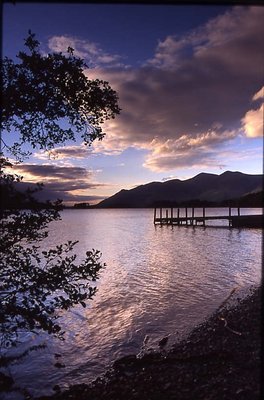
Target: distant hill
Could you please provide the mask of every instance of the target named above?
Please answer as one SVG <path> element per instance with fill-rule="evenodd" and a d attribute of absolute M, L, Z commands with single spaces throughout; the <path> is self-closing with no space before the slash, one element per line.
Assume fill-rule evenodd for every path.
<path fill-rule="evenodd" d="M 62 208 L 62 206 L 58 204 L 55 205 L 56 202 L 48 201 L 41 201 L 41 196 L 42 186 L 30 183 L 22 182 L 18 182 L 14 181 L 11 185 L 8 181 L 0 182 L 0 209 L 3 210 L 7 209 L 11 210 L 24 209 L 41 209 Z"/>
<path fill-rule="evenodd" d="M 251 206 L 257 206 L 256 202 L 256 198 L 262 202 L 263 198 L 261 194 L 255 195 L 263 190 L 263 175 L 251 175 L 238 172 L 234 172 L 226 171 L 220 175 L 204 173 L 201 173 L 190 179 L 182 181 L 178 179 L 175 179 L 164 182 L 154 182 L 147 184 L 128 190 L 122 190 L 114 195 L 104 200 L 97 205 L 98 208 L 131 208 L 163 206 L 177 206 L 185 204 L 196 206 L 203 205 L 218 205 L 240 199 L 245 196 L 249 196 L 244 203 L 249 204 L 251 194 L 256 204 Z"/>

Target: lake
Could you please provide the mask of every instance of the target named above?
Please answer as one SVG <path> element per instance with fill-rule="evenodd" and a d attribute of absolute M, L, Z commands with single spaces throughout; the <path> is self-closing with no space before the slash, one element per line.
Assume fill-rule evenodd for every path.
<path fill-rule="evenodd" d="M 158 349 L 158 340 L 169 334 L 168 348 L 176 341 L 216 310 L 233 288 L 238 288 L 234 297 L 242 296 L 250 286 L 260 284 L 262 260 L 262 229 L 231 229 L 222 221 L 222 227 L 153 226 L 153 209 L 90 209 L 86 210 L 64 210 L 61 214 L 62 220 L 51 224 L 49 237 L 40 245 L 45 249 L 68 240 L 80 240 L 74 249 L 80 260 L 84 257 L 85 251 L 93 248 L 102 251 L 102 261 L 107 264 L 97 283 L 98 292 L 87 308 L 78 307 L 62 316 L 61 323 L 66 331 L 64 342 L 44 336 L 36 337 L 31 334 L 26 336 L 19 350 L 44 342 L 48 347 L 31 353 L 16 365 L 11 366 L 10 370 L 18 385 L 27 389 L 35 396 L 52 392 L 52 387 L 59 383 L 63 389 L 70 384 L 90 382 L 105 371 L 116 358 L 133 353 L 137 354 L 141 351 L 145 335 L 149 336 L 148 347 L 149 351 Z M 261 209 L 241 209 L 241 215 L 261 213 Z M 19 393 L 7 394 L 6 399 L 19 399 L 23 398 Z M 53 365 L 57 362 L 65 364 L 65 368 L 57 368 Z M 210 213 L 227 213 L 220 209 L 214 210 Z M 54 354 L 62 354 L 56 358 Z"/>

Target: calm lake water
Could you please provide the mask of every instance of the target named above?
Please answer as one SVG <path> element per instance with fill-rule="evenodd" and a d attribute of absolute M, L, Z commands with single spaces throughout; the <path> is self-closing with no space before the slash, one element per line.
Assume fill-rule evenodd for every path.
<path fill-rule="evenodd" d="M 242 296 L 251 285 L 258 285 L 261 279 L 262 249 L 262 229 L 229 229 L 226 222 L 222 222 L 222 227 L 204 227 L 153 226 L 153 209 L 129 209 L 93 210 L 66 210 L 61 213 L 62 221 L 50 224 L 50 236 L 42 243 L 43 249 L 71 240 L 80 240 L 74 249 L 81 261 L 87 249 L 99 249 L 102 253 L 102 261 L 107 264 L 97 284 L 98 292 L 87 308 L 77 307 L 63 316 L 61 322 L 66 331 L 64 343 L 45 336 L 36 338 L 33 334 L 26 336 L 20 350 L 39 343 L 46 343 L 46 349 L 32 352 L 19 363 L 11 366 L 10 370 L 18 385 L 25 388 L 35 396 L 52 392 L 52 387 L 59 383 L 63 389 L 70 384 L 89 382 L 104 372 L 114 360 L 128 354 L 141 352 L 144 336 L 149 335 L 148 347 L 156 351 L 158 340 L 170 333 L 169 346 L 211 314 L 229 294 L 234 287 L 238 288 L 236 296 Z M 260 209 L 243 209 L 240 214 L 261 213 Z M 19 399 L 23 397 L 18 393 L 6 395 L 6 399 Z M 58 361 L 65 364 L 65 368 L 58 369 L 53 365 Z M 209 213 L 227 213 L 220 209 L 214 210 Z M 56 359 L 54 353 L 63 355 Z"/>

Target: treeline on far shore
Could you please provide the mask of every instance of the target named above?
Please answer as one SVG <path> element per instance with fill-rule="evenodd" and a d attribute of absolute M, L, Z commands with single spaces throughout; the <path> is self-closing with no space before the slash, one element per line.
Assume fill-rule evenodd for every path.
<path fill-rule="evenodd" d="M 145 208 L 151 208 L 166 207 L 170 208 L 192 207 L 227 207 L 262 208 L 264 205 L 264 191 L 259 191 L 261 192 L 252 193 L 239 198 L 222 200 L 223 201 L 211 201 L 196 199 L 179 202 L 171 201 L 160 201 L 152 202 L 149 206 Z M 70 207 L 65 208 L 80 209 L 103 208 L 102 206 L 96 205 L 91 205 L 88 203 L 77 203 Z M 113 208 L 138 208 L 140 207 L 129 206 L 125 205 L 121 207 L 120 204 L 116 207 L 110 207 Z"/>
<path fill-rule="evenodd" d="M 252 193 L 239 198 L 219 201 L 211 201 L 196 199 L 177 202 L 168 200 L 166 201 L 157 201 L 153 202 L 147 207 L 137 207 L 124 205 L 124 206 L 119 205 L 115 207 L 113 206 L 110 208 L 151 208 L 166 207 L 170 208 L 193 207 L 234 207 L 257 208 L 262 208 L 264 204 L 263 200 L 264 196 L 264 190 L 256 193 Z M 72 206 L 66 206 L 61 202 L 55 205 L 51 202 L 29 201 L 23 201 L 23 196 L 18 195 L 8 200 L 4 195 L 0 205 L 2 209 L 37 209 L 47 209 L 51 208 L 68 209 L 78 210 L 79 209 L 90 209 L 103 208 L 101 205 L 92 205 L 86 202 L 76 203 Z"/>
<path fill-rule="evenodd" d="M 247 195 L 239 198 L 222 200 L 223 201 L 210 201 L 197 199 L 180 202 L 172 202 L 168 201 L 164 202 L 154 202 L 152 206 L 153 207 L 194 207 L 234 207 L 257 208 L 261 208 L 264 206 L 263 197 L 264 193 L 262 190 L 261 192 L 253 193 Z"/>

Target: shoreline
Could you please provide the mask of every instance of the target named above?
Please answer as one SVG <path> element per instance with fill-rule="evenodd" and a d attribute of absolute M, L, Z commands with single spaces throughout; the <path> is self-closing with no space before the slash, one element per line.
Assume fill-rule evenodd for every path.
<path fill-rule="evenodd" d="M 226 307 L 228 297 L 217 310 L 203 323 L 194 328 L 188 336 L 174 345 L 168 353 L 164 352 L 144 354 L 140 359 L 133 355 L 127 356 L 115 362 L 110 370 L 90 384 L 73 385 L 68 390 L 61 392 L 57 386 L 55 395 L 38 397 L 38 400 L 126 400 L 134 399 L 143 400 L 188 400 L 192 399 L 211 400 L 256 400 L 260 399 L 261 388 L 261 308 L 262 302 L 261 287 L 251 289 L 250 294 L 231 307 Z"/>

